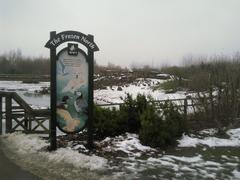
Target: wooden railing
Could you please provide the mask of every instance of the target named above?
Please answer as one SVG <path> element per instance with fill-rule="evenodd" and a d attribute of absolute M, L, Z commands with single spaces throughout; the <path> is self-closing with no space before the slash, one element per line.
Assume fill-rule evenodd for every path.
<path fill-rule="evenodd" d="M 49 134 L 50 127 L 50 109 L 32 109 L 27 102 L 26 102 L 15 92 L 0 92 L 0 134 L 2 134 L 2 120 L 5 119 L 6 123 L 6 133 L 17 131 L 23 131 L 26 133 L 30 133 Z M 198 110 L 199 105 L 202 106 L 199 102 L 199 98 L 182 98 L 180 99 L 173 99 L 161 100 L 153 101 L 159 109 L 161 108 L 160 104 L 162 104 L 168 101 L 172 102 L 184 115 L 187 118 L 188 113 L 199 111 Z M 124 103 L 108 103 L 106 104 L 97 104 L 97 106 L 108 107 L 119 106 Z M 5 109 L 3 112 L 3 103 L 5 99 Z"/>
<path fill-rule="evenodd" d="M 45 134 L 49 134 L 49 132 L 50 110 L 48 109 L 32 109 L 27 102 L 26 102 L 15 92 L 0 92 L 0 134 L 2 134 L 2 124 L 4 118 L 6 122 L 6 133 L 8 133 L 16 131 L 22 131 L 26 133 L 34 133 Z M 3 107 L 3 100 L 5 100 L 5 110 Z"/>
<path fill-rule="evenodd" d="M 195 111 L 196 111 L 196 106 L 201 104 L 198 103 L 198 98 L 192 98 L 185 97 L 187 98 L 170 99 L 160 100 L 149 101 L 148 103 L 155 103 L 157 108 L 160 109 L 161 109 L 160 103 L 161 104 L 163 104 L 167 102 L 170 102 L 176 107 L 183 113 L 186 118 L 187 116 L 187 115 L 190 110 Z M 120 107 L 120 106 L 125 103 L 106 103 L 102 104 L 97 104 L 97 106 L 104 107 L 113 107 L 115 106 Z"/>

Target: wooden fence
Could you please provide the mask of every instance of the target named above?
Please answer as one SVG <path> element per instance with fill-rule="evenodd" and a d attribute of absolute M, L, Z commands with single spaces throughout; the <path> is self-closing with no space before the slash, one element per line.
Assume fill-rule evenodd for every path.
<path fill-rule="evenodd" d="M 16 131 L 22 131 L 28 133 L 49 134 L 50 128 L 50 109 L 46 109 L 42 110 L 40 109 L 36 110 L 31 108 L 28 103 L 27 103 L 15 92 L 0 92 L 0 134 L 2 134 L 2 120 L 5 119 L 6 123 L 6 133 L 10 133 Z M 174 105 L 178 107 L 186 117 L 189 112 L 195 112 L 199 102 L 197 98 L 183 98 L 179 99 L 172 99 L 152 101 L 157 104 L 160 109 L 162 107 L 159 105 L 168 101 L 172 102 Z M 97 104 L 97 106 L 106 107 L 110 107 L 119 106 L 124 103 L 109 103 L 107 104 Z M 5 108 L 4 110 L 3 103 L 5 100 Z"/>
<path fill-rule="evenodd" d="M 5 119 L 6 125 L 6 133 L 10 133 L 16 131 L 22 131 L 26 133 L 28 133 L 49 134 L 49 129 L 50 111 L 49 109 L 37 110 L 31 108 L 17 93 L 13 92 L 0 92 L 0 134 L 2 134 L 2 131 L 3 119 Z M 45 121 L 47 125 L 48 123 L 48 127 L 44 126 Z M 3 102 L 5 102 L 5 109 L 3 106 Z"/>
<path fill-rule="evenodd" d="M 180 112 L 184 114 L 185 118 L 188 116 L 186 115 L 193 112 L 197 112 L 199 110 L 197 110 L 199 106 L 203 106 L 201 105 L 203 104 L 199 103 L 199 98 L 187 97 L 186 98 L 170 99 L 161 100 L 149 101 L 149 103 L 155 103 L 157 108 L 160 110 L 161 108 L 161 104 L 163 104 L 167 102 L 171 102 L 174 106 L 175 107 L 177 107 Z M 104 107 L 120 107 L 120 106 L 125 103 L 108 103 L 104 104 L 97 104 L 97 106 Z"/>

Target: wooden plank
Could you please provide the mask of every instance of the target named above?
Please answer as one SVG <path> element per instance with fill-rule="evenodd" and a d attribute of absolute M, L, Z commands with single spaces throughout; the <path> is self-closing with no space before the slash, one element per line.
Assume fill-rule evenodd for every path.
<path fill-rule="evenodd" d="M 11 96 L 7 96 L 5 101 L 7 102 L 5 102 L 6 108 L 6 133 L 10 133 L 12 128 L 12 119 L 11 115 L 12 111 L 11 113 L 12 109 L 12 101 Z"/>
<path fill-rule="evenodd" d="M 37 119 L 33 120 L 38 124 L 32 129 L 33 131 L 37 129 L 39 127 L 41 127 L 45 130 L 49 130 L 42 124 L 46 121 L 48 120 L 46 119 L 41 119 L 43 120 Z"/>
<path fill-rule="evenodd" d="M 2 119 L 3 115 L 2 108 L 2 97 L 0 97 L 0 136 L 2 133 Z"/>
<path fill-rule="evenodd" d="M 21 126 L 23 129 L 24 130 L 26 131 L 27 130 L 25 126 L 24 125 L 24 120 L 26 119 L 19 120 L 15 117 L 12 117 L 13 121 L 14 119 L 17 124 L 11 129 L 11 132 L 16 130 L 18 126 L 19 128 Z"/>

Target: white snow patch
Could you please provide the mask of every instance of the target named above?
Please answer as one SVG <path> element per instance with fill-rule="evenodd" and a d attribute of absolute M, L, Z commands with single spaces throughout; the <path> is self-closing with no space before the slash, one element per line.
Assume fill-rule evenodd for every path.
<path fill-rule="evenodd" d="M 37 90 L 41 90 L 42 87 L 46 87 L 46 88 L 50 86 L 50 82 L 39 82 L 38 84 L 22 83 L 22 81 L 0 81 L 0 88 L 1 90 L 10 91 L 16 91 L 16 90 L 20 91 L 24 91 L 33 92 Z"/>
<path fill-rule="evenodd" d="M 17 153 L 22 154 L 34 154 L 35 156 L 40 155 L 41 155 L 47 158 L 50 162 L 67 163 L 71 164 L 76 167 L 89 169 L 92 170 L 101 170 L 106 168 L 107 166 L 107 161 L 105 158 L 99 157 L 94 155 L 90 156 L 83 154 L 79 153 L 79 152 L 69 148 L 60 148 L 53 152 L 48 152 L 42 149 L 49 145 L 47 142 L 36 135 L 29 135 L 23 134 L 18 132 L 18 133 L 7 134 L 2 136 L 2 140 L 5 146 L 6 146 L 10 148 Z"/>
<path fill-rule="evenodd" d="M 209 129 L 205 129 L 199 132 L 199 134 L 204 135 L 215 135 L 217 133 L 217 129 L 211 128 Z"/>
<path fill-rule="evenodd" d="M 198 155 L 194 157 L 183 157 L 185 156 L 181 157 L 169 155 L 165 155 L 168 157 L 179 161 L 191 163 L 195 163 L 201 161 L 202 161 L 202 156 L 200 155 Z"/>
<path fill-rule="evenodd" d="M 129 133 L 127 133 L 122 136 L 121 135 L 113 138 L 109 138 L 109 137 L 106 138 L 102 141 L 99 143 L 107 143 L 111 144 L 111 146 L 107 146 L 106 149 L 106 150 L 111 151 L 121 151 L 129 155 L 130 156 L 139 157 L 141 156 L 143 152 L 156 151 L 156 150 L 148 146 L 145 146 L 141 144 L 139 138 L 138 140 L 138 135 Z"/>
<path fill-rule="evenodd" d="M 46 153 L 46 154 L 51 161 L 62 163 L 60 162 L 66 162 L 70 164 L 72 163 L 75 166 L 81 168 L 86 168 L 92 170 L 98 170 L 105 169 L 107 164 L 107 160 L 103 158 L 93 155 L 92 156 L 88 156 L 84 154 L 82 154 L 69 148 L 61 148 L 56 151 L 57 152 L 51 153 Z"/>
<path fill-rule="evenodd" d="M 235 178 L 240 179 L 240 171 L 239 171 L 235 169 L 235 170 L 232 171 L 232 175 L 233 174 Z"/>
<path fill-rule="evenodd" d="M 198 145 L 205 145 L 211 147 L 240 147 L 240 128 L 236 128 L 238 129 L 234 129 L 227 131 L 227 134 L 231 137 L 228 139 L 224 139 L 213 137 L 209 137 L 201 138 L 203 139 L 191 137 L 187 135 L 183 135 L 181 139 L 177 141 L 179 142 L 178 148 L 179 147 L 195 147 Z"/>
<path fill-rule="evenodd" d="M 131 94 L 135 99 L 138 94 L 143 94 L 147 96 L 149 95 L 154 98 L 153 99 L 157 100 L 178 99 L 184 98 L 186 97 L 185 92 L 178 92 L 170 94 L 165 94 L 164 90 L 159 90 L 153 91 L 151 87 L 157 84 L 165 82 L 166 80 L 153 79 L 149 78 L 145 79 L 140 78 L 136 80 L 138 81 L 126 86 L 122 86 L 122 91 L 117 91 L 118 86 L 112 86 L 112 88 L 103 89 L 94 91 L 94 100 L 97 104 L 114 103 L 123 103 L 123 99 L 125 99 L 127 94 Z"/>
<path fill-rule="evenodd" d="M 156 166 L 156 163 L 158 163 L 162 165 L 163 166 L 169 166 L 173 168 L 173 170 L 178 171 L 179 169 L 179 165 L 174 162 L 171 162 L 163 160 L 160 158 L 153 158 L 151 157 L 147 159 L 147 161 L 148 163 Z"/>
<path fill-rule="evenodd" d="M 144 152 L 150 150 L 151 150 L 153 149 L 148 146 L 145 146 L 141 144 L 138 138 L 138 135 L 134 134 L 126 133 L 127 137 L 125 140 L 117 142 L 116 144 L 117 150 L 122 150 L 122 151 L 127 153 L 131 153 L 132 150 L 138 150 Z"/>

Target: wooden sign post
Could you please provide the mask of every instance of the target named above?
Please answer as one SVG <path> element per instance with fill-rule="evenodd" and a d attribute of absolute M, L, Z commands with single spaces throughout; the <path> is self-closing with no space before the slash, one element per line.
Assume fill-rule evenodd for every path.
<path fill-rule="evenodd" d="M 57 146 L 56 141 L 56 126 L 58 126 L 60 130 L 66 133 L 77 133 L 87 127 L 88 137 L 88 148 L 93 148 L 93 78 L 94 52 L 99 50 L 97 46 L 94 42 L 94 37 L 91 35 L 86 35 L 82 33 L 74 31 L 65 31 L 58 34 L 54 31 L 50 33 L 50 39 L 45 46 L 50 49 L 51 73 L 51 110 L 50 133 L 50 150 L 56 150 Z M 56 49 L 59 45 L 69 41 L 74 41 L 83 44 L 87 49 L 87 53 L 78 48 L 78 44 L 68 43 L 68 47 L 61 50 L 56 55 Z"/>

